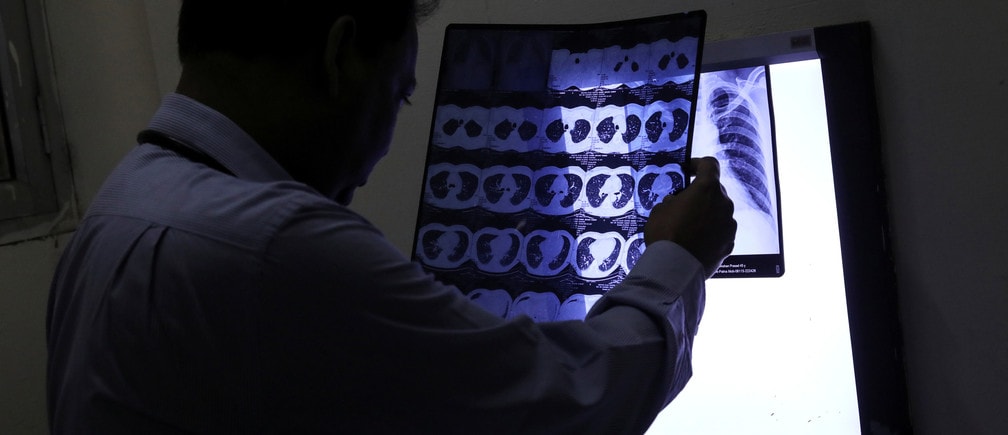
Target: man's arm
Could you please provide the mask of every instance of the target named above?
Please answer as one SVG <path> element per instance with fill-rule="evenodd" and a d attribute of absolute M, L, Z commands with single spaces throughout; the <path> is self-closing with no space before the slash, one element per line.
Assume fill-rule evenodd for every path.
<path fill-rule="evenodd" d="M 703 282 L 724 256 L 696 254 L 689 248 L 715 253 L 726 252 L 729 242 L 709 236 L 682 237 L 681 227 L 705 227 L 695 220 L 720 221 L 682 208 L 713 206 L 730 215 L 730 207 L 718 203 L 716 173 L 701 165 L 697 183 L 659 207 L 650 220 L 663 224 L 645 234 L 650 245 L 624 282 L 598 301 L 587 320 L 536 324 L 524 316 L 507 321 L 490 314 L 466 299 L 457 289 L 439 282 L 406 259 L 371 226 L 349 211 L 323 210 L 298 214 L 298 220 L 276 236 L 264 274 L 263 311 L 269 319 L 262 338 L 265 397 L 275 401 L 276 409 L 296 409 L 305 428 L 334 427 L 351 430 L 379 424 L 391 430 L 436 431 L 440 433 L 640 433 L 689 379 L 692 339 L 703 308 Z M 732 231 L 704 230 L 710 233 L 734 235 Z"/>

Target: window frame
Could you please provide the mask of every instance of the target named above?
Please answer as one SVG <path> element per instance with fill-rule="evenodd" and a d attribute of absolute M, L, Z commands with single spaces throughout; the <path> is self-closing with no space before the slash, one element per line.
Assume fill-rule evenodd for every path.
<path fill-rule="evenodd" d="M 0 84 L 2 88 L 4 125 L 6 130 L 5 141 L 10 150 L 12 179 L 0 181 L 0 246 L 72 231 L 76 225 L 78 216 L 72 176 L 62 117 L 59 104 L 43 1 L 35 0 L 0 1 L 0 31 L 4 52 L 0 59 Z"/>

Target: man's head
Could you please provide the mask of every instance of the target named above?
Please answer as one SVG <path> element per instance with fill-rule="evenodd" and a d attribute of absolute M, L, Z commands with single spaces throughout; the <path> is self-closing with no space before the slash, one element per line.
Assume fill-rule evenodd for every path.
<path fill-rule="evenodd" d="M 342 203 L 350 203 L 354 189 L 364 183 L 377 161 L 387 152 L 399 108 L 413 90 L 417 44 L 416 21 L 436 8 L 437 1 L 403 0 L 341 1 L 310 0 L 268 1 L 255 0 L 184 0 L 179 17 L 178 44 L 184 73 L 178 90 L 219 110 L 244 128 L 294 177 Z"/>
<path fill-rule="evenodd" d="M 332 24 L 341 16 L 352 16 L 357 24 L 356 41 L 364 52 L 374 52 L 399 39 L 420 19 L 430 14 L 437 7 L 438 1 L 408 0 L 336 0 L 297 0 L 279 1 L 251 0 L 184 0 L 181 7 L 178 26 L 178 47 L 180 59 L 183 63 L 210 52 L 226 52 L 248 58 L 272 58 L 281 60 L 321 51 Z"/>

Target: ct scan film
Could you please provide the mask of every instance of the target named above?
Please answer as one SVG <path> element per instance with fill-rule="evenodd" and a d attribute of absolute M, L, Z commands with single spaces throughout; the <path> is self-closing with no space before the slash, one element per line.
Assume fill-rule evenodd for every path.
<path fill-rule="evenodd" d="M 733 160 L 740 153 L 748 166 L 721 163 L 725 174 L 730 167 L 743 189 L 755 185 L 752 210 L 777 216 L 774 177 L 761 176 L 763 189 L 748 167 L 774 172 L 762 152 L 773 152 L 769 121 L 764 120 L 766 95 L 753 106 L 742 106 L 731 96 L 754 94 L 745 77 L 723 77 L 724 92 L 711 95 L 705 109 L 697 101 L 706 14 L 700 11 L 637 20 L 588 25 L 534 26 L 452 24 L 446 30 L 413 254 L 416 260 L 443 281 L 454 284 L 473 301 L 504 318 L 526 315 L 537 321 L 581 319 L 600 296 L 621 282 L 645 249 L 642 232 L 651 208 L 689 183 L 683 168 L 692 151 L 695 118 L 702 115 L 716 134 L 704 153 Z M 744 119 L 742 109 L 765 104 Z M 752 249 L 761 254 L 767 247 L 757 241 Z M 741 136 L 767 140 L 753 145 Z M 780 255 L 780 246 L 772 244 L 772 254 Z"/>

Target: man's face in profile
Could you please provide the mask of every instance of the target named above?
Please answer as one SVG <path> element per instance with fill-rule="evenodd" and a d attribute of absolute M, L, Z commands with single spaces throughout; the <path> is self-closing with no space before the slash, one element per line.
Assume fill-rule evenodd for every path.
<path fill-rule="evenodd" d="M 418 39 L 415 25 L 410 25 L 400 40 L 384 45 L 381 53 L 363 53 L 357 66 L 340 72 L 343 76 L 338 80 L 336 117 L 344 118 L 333 120 L 336 125 L 343 126 L 344 131 L 336 131 L 333 146 L 338 148 L 337 157 L 340 161 L 332 162 L 333 166 L 342 169 L 329 195 L 342 204 L 349 204 L 357 187 L 362 186 L 380 159 L 388 152 L 399 110 L 415 87 L 415 69 L 418 46 Z"/>

